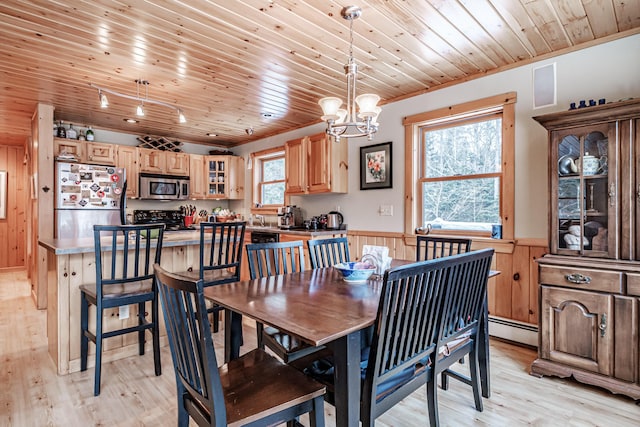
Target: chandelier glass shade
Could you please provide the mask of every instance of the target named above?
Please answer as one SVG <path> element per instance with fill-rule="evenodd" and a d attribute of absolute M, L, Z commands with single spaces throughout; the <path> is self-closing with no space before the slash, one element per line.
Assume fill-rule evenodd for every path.
<path fill-rule="evenodd" d="M 138 102 L 136 108 L 136 115 L 141 117 L 145 115 L 144 105 L 145 103 L 159 105 L 176 111 L 178 116 L 179 123 L 186 123 L 186 118 L 181 108 L 177 106 L 161 101 L 148 98 L 148 90 L 149 82 L 145 80 L 136 79 L 136 95 L 129 95 L 105 88 L 89 83 L 90 86 L 98 91 L 99 99 L 101 108 L 108 108 L 109 104 L 109 101 L 106 94 L 108 94 L 127 99 L 130 99 Z M 140 86 L 144 86 L 144 96 L 141 96 L 140 91 Z"/>
<path fill-rule="evenodd" d="M 346 108 L 342 108 L 343 100 L 337 97 L 325 97 L 318 101 L 323 111 L 322 120 L 327 122 L 326 134 L 334 137 L 337 143 L 342 138 L 348 138 L 365 136 L 371 141 L 379 126 L 377 120 L 382 109 L 376 105 L 381 98 L 375 94 L 362 94 L 356 97 L 356 85 L 358 74 L 358 67 L 353 56 L 353 21 L 361 16 L 362 10 L 356 6 L 347 6 L 342 9 L 341 14 L 343 18 L 350 21 L 350 39 L 348 63 L 344 66 L 345 74 L 347 78 L 347 91 Z"/>

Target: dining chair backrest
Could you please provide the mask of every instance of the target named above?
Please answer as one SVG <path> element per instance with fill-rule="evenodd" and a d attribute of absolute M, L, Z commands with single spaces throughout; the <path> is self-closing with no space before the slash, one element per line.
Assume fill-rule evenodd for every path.
<path fill-rule="evenodd" d="M 455 255 L 461 253 L 469 252 L 471 249 L 472 240 L 465 238 L 458 238 L 442 237 L 418 235 L 416 238 L 416 261 L 419 261 Z"/>
<path fill-rule="evenodd" d="M 244 240 L 246 226 L 246 222 L 204 222 L 200 224 L 200 265 L 199 278 L 207 281 L 207 272 L 218 271 L 225 270 L 225 274 L 216 280 L 215 284 L 227 283 L 240 280 L 241 265 Z"/>
<path fill-rule="evenodd" d="M 143 225 L 94 225 L 94 243 L 96 267 L 96 292 L 98 299 L 102 298 L 106 287 L 113 285 L 121 286 L 126 283 L 152 280 L 154 275 L 153 265 L 160 262 L 162 249 L 164 228 L 163 224 L 147 224 Z M 129 256 L 113 256 L 120 251 Z"/>
<path fill-rule="evenodd" d="M 318 268 L 329 267 L 339 263 L 348 262 L 350 259 L 348 243 L 348 239 L 345 237 L 335 237 L 337 238 L 319 239 L 312 239 L 307 241 L 307 243 L 310 259 L 310 264 L 313 269 Z"/>
<path fill-rule="evenodd" d="M 433 380 L 435 384 L 438 374 L 443 374 L 442 382 L 447 381 L 446 376 L 452 376 L 471 386 L 473 393 L 476 410 L 482 411 L 483 409 L 478 368 L 479 359 L 478 354 L 481 327 L 485 327 L 484 322 L 488 278 L 494 250 L 489 248 L 464 254 L 448 257 L 451 263 L 457 263 L 459 267 L 451 271 L 447 279 L 447 284 L 449 291 L 444 304 L 438 342 L 439 353 L 433 366 Z M 448 368 L 467 355 L 469 356 L 469 376 L 463 375 Z M 433 390 L 433 405 L 429 408 L 431 425 L 438 425 L 438 414 L 436 390 L 434 385 Z"/>
<path fill-rule="evenodd" d="M 165 319 L 165 323 L 178 383 L 177 387 L 179 392 L 178 401 L 183 400 L 188 413 L 190 406 L 196 409 L 200 407 L 210 409 L 212 425 L 226 425 L 226 410 L 210 326 L 207 316 L 207 309 L 204 297 L 202 280 L 194 281 L 167 272 L 156 264 L 155 269 L 161 302 Z"/>
<path fill-rule="evenodd" d="M 251 279 L 266 277 L 303 271 L 304 269 L 304 251 L 303 242 L 301 241 L 259 243 L 247 244 L 246 247 L 249 269 Z"/>

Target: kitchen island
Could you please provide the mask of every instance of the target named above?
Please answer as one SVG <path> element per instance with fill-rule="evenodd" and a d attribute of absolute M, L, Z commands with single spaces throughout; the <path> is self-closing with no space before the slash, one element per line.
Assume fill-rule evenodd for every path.
<path fill-rule="evenodd" d="M 56 366 L 59 375 L 80 371 L 80 285 L 95 283 L 95 266 L 94 243 L 92 237 L 83 239 L 41 239 L 38 244 L 47 250 L 47 265 L 46 286 L 48 299 L 47 318 L 48 351 Z M 199 269 L 199 248 L 200 238 L 199 231 L 174 231 L 164 233 L 161 265 L 169 271 L 175 272 Z M 103 363 L 138 354 L 137 337 L 134 333 L 105 339 L 103 346 Z M 283 238 L 306 240 L 330 237 L 338 235 L 346 235 L 346 230 L 319 230 L 315 231 L 297 230 L 283 230 L 267 227 L 247 227 L 246 243 L 250 242 L 250 232 L 254 230 L 267 230 L 279 233 L 284 233 Z M 131 305 L 128 318 L 120 319 L 118 308 L 106 310 L 103 323 L 105 330 L 130 326 L 136 323 L 137 305 Z M 160 331 L 161 345 L 167 345 L 166 333 L 162 325 Z M 95 326 L 95 316 L 90 316 L 90 330 Z M 96 359 L 89 356 L 88 361 L 90 368 Z M 89 354 L 95 354 L 95 346 L 89 346 Z M 121 249 L 115 256 L 124 256 Z M 160 323 L 163 325 L 164 318 L 160 315 Z M 150 352 L 151 341 L 147 343 Z"/>

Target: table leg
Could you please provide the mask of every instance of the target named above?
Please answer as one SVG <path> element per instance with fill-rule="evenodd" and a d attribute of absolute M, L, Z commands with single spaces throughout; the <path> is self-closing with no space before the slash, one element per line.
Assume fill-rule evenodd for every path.
<path fill-rule="evenodd" d="M 239 357 L 240 349 L 242 338 L 242 315 L 239 314 L 230 310 L 224 310 L 225 316 L 224 357 L 226 363 Z"/>
<path fill-rule="evenodd" d="M 360 408 L 360 353 L 361 349 L 360 340 L 360 332 L 356 331 L 329 344 L 334 356 L 334 377 L 335 397 L 336 419 L 336 426 L 341 427 L 359 426 Z"/>
<path fill-rule="evenodd" d="M 482 396 L 486 398 L 490 398 L 490 369 L 489 346 L 488 319 L 488 304 L 486 298 L 485 300 L 479 334 L 478 358 L 480 374 Z"/>

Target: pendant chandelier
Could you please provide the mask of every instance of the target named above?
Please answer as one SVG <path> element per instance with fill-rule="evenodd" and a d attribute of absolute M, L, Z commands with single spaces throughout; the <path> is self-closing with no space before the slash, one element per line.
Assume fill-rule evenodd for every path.
<path fill-rule="evenodd" d="M 361 8 L 356 6 L 347 6 L 342 9 L 341 13 L 342 17 L 350 22 L 350 34 L 348 63 L 344 66 L 347 83 L 347 94 L 346 109 L 341 108 L 343 101 L 337 97 L 325 97 L 318 101 L 323 111 L 322 120 L 327 122 L 326 134 L 334 137 L 337 143 L 342 138 L 349 138 L 366 136 L 371 141 L 378 128 L 377 118 L 381 111 L 377 104 L 381 97 L 375 94 L 362 94 L 356 97 L 356 87 L 358 67 L 353 56 L 353 21 L 361 16 L 362 12 Z M 356 113 L 356 104 L 359 109 Z"/>
<path fill-rule="evenodd" d="M 159 105 L 177 111 L 179 123 L 186 123 L 186 119 L 180 107 L 161 101 L 155 100 L 148 97 L 148 87 L 150 83 L 147 80 L 135 79 L 136 89 L 136 96 L 125 94 L 89 83 L 91 87 L 98 90 L 99 99 L 101 108 L 106 108 L 110 105 L 106 94 L 137 101 L 136 112 L 137 116 L 145 116 L 144 107 L 144 103 Z M 140 86 L 144 86 L 144 97 L 141 96 Z"/>

